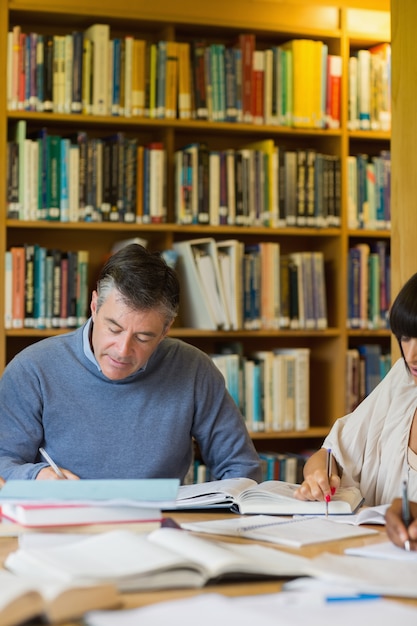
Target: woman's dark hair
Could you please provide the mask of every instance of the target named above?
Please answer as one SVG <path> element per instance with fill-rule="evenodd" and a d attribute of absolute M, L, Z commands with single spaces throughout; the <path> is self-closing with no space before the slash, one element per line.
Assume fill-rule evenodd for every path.
<path fill-rule="evenodd" d="M 97 283 L 97 308 L 98 310 L 111 291 L 116 288 L 128 306 L 136 310 L 160 309 L 169 324 L 178 314 L 180 286 L 176 272 L 165 262 L 160 253 L 153 253 L 140 245 L 135 243 L 126 246 L 110 257 L 101 270 Z"/>
<path fill-rule="evenodd" d="M 391 331 L 397 340 L 403 357 L 404 355 L 401 346 L 401 339 L 405 337 L 412 338 L 417 338 L 417 272 L 406 282 L 397 295 L 391 307 L 389 317 Z"/>

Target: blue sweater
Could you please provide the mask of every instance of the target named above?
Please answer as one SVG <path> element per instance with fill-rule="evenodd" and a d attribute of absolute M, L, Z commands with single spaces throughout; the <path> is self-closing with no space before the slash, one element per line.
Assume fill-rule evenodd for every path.
<path fill-rule="evenodd" d="M 183 481 L 192 460 L 192 436 L 197 441 L 204 461 L 210 470 L 212 479 L 246 476 L 259 481 L 261 477 L 259 458 L 249 437 L 241 415 L 225 387 L 223 376 L 206 354 L 194 347 L 176 339 L 166 338 L 160 343 L 144 368 L 123 380 L 111 381 L 101 373 L 87 343 L 82 339 L 88 335 L 82 328 L 64 335 L 48 338 L 32 345 L 21 352 L 8 364 L 0 381 L 0 476 L 6 479 L 35 479 L 39 471 L 46 465 L 37 452 L 42 445 L 58 465 L 70 470 L 81 478 L 141 478 L 176 477 Z"/>

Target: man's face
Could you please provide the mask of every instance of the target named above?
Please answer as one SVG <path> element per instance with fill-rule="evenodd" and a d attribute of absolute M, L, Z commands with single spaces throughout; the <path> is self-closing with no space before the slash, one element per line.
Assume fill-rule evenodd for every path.
<path fill-rule="evenodd" d="M 122 380 L 137 371 L 145 364 L 159 343 L 166 335 L 169 329 L 165 325 L 165 320 L 162 314 L 155 310 L 147 311 L 137 311 L 130 308 L 123 302 L 119 293 L 114 289 L 97 312 L 97 291 L 92 292 L 91 310 L 93 322 L 92 339 L 92 349 L 104 375 L 111 380 Z"/>

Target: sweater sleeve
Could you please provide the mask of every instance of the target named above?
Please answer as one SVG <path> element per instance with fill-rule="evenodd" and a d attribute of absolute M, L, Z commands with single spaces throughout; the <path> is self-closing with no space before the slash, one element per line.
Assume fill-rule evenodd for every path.
<path fill-rule="evenodd" d="M 196 406 L 193 435 L 199 447 L 204 463 L 209 467 L 211 480 L 239 477 L 245 477 L 253 479 L 258 482 L 262 481 L 261 462 L 248 432 L 242 415 L 226 388 L 223 376 L 208 357 L 204 361 L 203 371 L 196 378 Z"/>
<path fill-rule="evenodd" d="M 0 476 L 7 480 L 14 479 L 34 479 L 40 470 L 48 464 L 35 462 L 38 456 L 38 449 L 43 439 L 42 417 L 41 419 L 42 405 L 36 378 L 27 371 L 19 360 L 14 360 L 6 368 L 0 380 Z"/>

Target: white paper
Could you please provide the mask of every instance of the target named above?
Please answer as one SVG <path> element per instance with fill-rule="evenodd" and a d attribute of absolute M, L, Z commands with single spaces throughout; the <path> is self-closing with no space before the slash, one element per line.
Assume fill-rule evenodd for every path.
<path fill-rule="evenodd" d="M 203 626 L 239 624 L 239 626 L 252 626 L 257 623 L 266 626 L 310 626 L 322 626 L 326 624 L 337 624 L 337 626 L 362 626 L 376 623 L 380 626 L 391 626 L 396 623 L 411 624 L 417 623 L 417 609 L 412 607 L 382 599 L 356 602 L 348 601 L 332 603 L 327 603 L 323 597 L 320 602 L 312 594 L 284 593 L 228 598 L 216 593 L 159 603 L 136 609 L 121 611 L 96 611 L 87 613 L 84 619 L 86 626 L 153 626 L 164 626 L 168 623 L 172 626 L 195 626 L 197 620 L 199 626 Z"/>
<path fill-rule="evenodd" d="M 287 517 L 259 515 L 235 518 L 182 524 L 182 528 L 197 532 L 225 535 L 271 542 L 273 543 L 295 547 L 300 547 L 314 543 L 325 542 L 364 535 L 377 534 L 377 530 L 355 526 L 334 524 L 326 518 L 302 516 L 294 517 Z"/>

